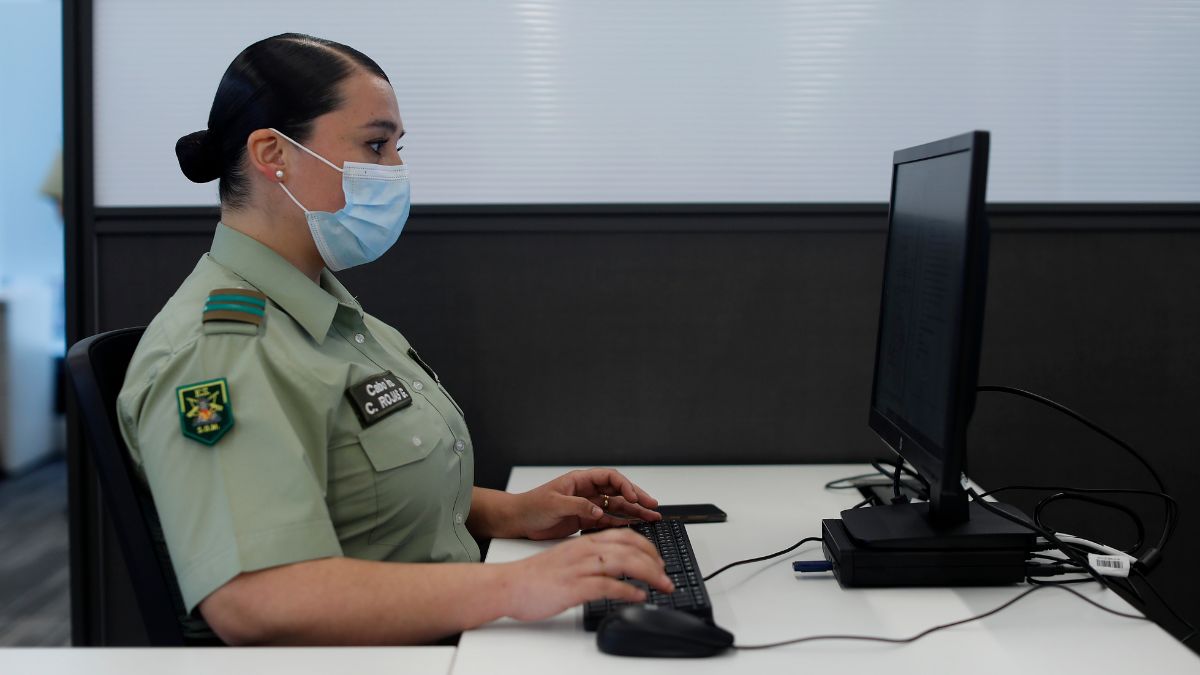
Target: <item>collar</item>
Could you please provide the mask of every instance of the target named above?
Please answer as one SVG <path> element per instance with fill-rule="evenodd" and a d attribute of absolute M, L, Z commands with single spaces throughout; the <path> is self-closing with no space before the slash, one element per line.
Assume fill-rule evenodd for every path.
<path fill-rule="evenodd" d="M 339 306 L 345 306 L 362 318 L 362 307 L 328 269 L 322 270 L 319 286 L 268 246 L 222 223 L 218 223 L 209 255 L 214 261 L 240 276 L 263 293 L 301 325 L 318 344 L 322 344 L 329 330 Z"/>

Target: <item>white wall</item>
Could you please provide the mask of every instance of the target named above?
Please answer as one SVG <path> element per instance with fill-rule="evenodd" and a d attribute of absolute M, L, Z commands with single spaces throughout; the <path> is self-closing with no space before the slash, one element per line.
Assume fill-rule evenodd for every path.
<path fill-rule="evenodd" d="M 203 127 L 221 73 L 240 49 L 258 38 L 286 31 L 309 32 L 353 45 L 378 60 L 394 81 L 408 132 L 405 150 L 419 203 L 682 202 L 886 202 L 892 150 L 979 128 L 992 131 L 990 201 L 1200 201 L 1200 81 L 1200 4 L 1192 0 L 810 0 L 610 0 L 592 2 L 523 0 L 329 2 L 325 0 L 95 0 L 96 192 L 100 206 L 215 204 L 215 184 L 196 186 L 183 179 L 173 156 L 177 137 Z"/>
<path fill-rule="evenodd" d="M 33 279 L 42 282 L 61 283 L 64 268 L 62 226 L 54 203 L 38 193 L 43 179 L 62 143 L 62 25 L 60 0 L 0 0 L 0 285 Z"/>

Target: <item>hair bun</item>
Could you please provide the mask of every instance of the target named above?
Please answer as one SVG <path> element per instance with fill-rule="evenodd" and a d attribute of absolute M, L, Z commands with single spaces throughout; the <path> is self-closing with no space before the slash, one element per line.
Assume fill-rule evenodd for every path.
<path fill-rule="evenodd" d="M 197 183 L 209 182 L 220 177 L 222 172 L 221 157 L 219 145 L 209 130 L 201 130 L 181 137 L 177 142 L 175 149 L 181 170 L 188 179 Z"/>

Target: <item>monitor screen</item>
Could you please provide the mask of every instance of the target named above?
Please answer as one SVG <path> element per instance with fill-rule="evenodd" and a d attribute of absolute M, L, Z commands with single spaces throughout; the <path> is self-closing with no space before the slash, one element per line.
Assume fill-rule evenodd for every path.
<path fill-rule="evenodd" d="M 929 485 L 929 519 L 942 525 L 966 522 L 970 516 L 966 492 L 960 479 L 966 469 L 967 428 L 975 402 L 987 281 L 989 228 L 985 211 L 987 167 L 990 139 L 987 131 L 977 131 L 894 152 L 893 175 L 869 425 L 890 447 L 913 465 Z"/>
<path fill-rule="evenodd" d="M 872 407 L 915 441 L 936 461 L 942 461 L 951 444 L 959 363 L 970 207 L 971 151 L 958 152 L 896 165 L 875 371 Z"/>

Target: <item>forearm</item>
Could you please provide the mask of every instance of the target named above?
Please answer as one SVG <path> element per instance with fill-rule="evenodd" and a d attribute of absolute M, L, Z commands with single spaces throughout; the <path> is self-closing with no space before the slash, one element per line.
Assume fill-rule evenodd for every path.
<path fill-rule="evenodd" d="M 518 496 L 505 492 L 474 486 L 472 496 L 472 506 L 466 523 L 469 531 L 477 538 L 520 538 L 526 536 L 519 528 L 519 519 L 516 514 Z"/>
<path fill-rule="evenodd" d="M 205 599 L 199 606 L 212 627 L 225 641 L 237 644 L 423 644 L 483 624 L 509 614 L 512 601 L 510 565 L 486 565 L 470 563 L 386 563 L 340 557 L 308 561 L 240 575 Z"/>

